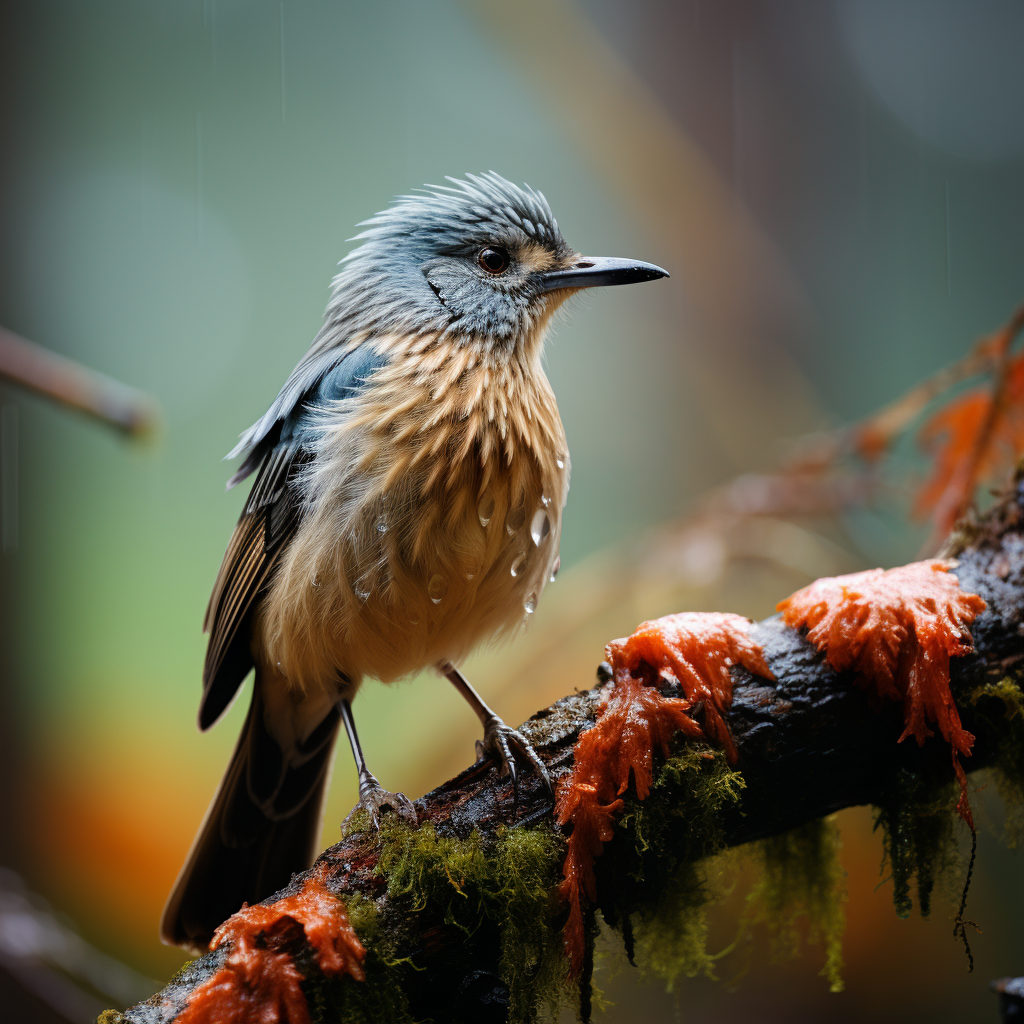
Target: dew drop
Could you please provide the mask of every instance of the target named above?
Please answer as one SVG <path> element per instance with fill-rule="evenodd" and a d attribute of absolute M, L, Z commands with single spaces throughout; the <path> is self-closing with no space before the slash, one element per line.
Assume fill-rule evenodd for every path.
<path fill-rule="evenodd" d="M 536 593 L 531 593 L 526 600 L 524 604 L 524 609 L 528 616 L 535 612 L 537 605 L 537 597 Z"/>
<path fill-rule="evenodd" d="M 428 585 L 428 594 L 433 604 L 438 604 L 442 601 L 446 594 L 448 589 L 448 582 L 445 577 L 439 574 L 434 574 L 431 578 Z"/>
<path fill-rule="evenodd" d="M 478 507 L 478 517 L 482 527 L 487 527 L 493 515 L 495 506 L 494 496 L 488 493 L 483 496 L 480 501 Z"/>
<path fill-rule="evenodd" d="M 505 523 L 506 531 L 509 536 L 515 536 L 523 526 L 525 522 L 526 516 L 525 508 L 522 505 L 508 511 Z"/>
<path fill-rule="evenodd" d="M 527 557 L 525 552 L 520 552 L 512 562 L 510 571 L 512 576 L 515 577 L 519 576 L 526 564 Z"/>
<path fill-rule="evenodd" d="M 550 522 L 547 514 L 543 509 L 539 509 L 534 515 L 532 519 L 530 528 L 531 536 L 535 545 L 539 547 L 547 538 L 550 532 Z"/>
<path fill-rule="evenodd" d="M 361 602 L 365 602 L 369 597 L 372 591 L 372 581 L 369 572 L 358 579 L 353 587 L 354 594 Z"/>
<path fill-rule="evenodd" d="M 560 569 L 560 555 L 555 557 L 556 558 L 552 566 L 549 582 L 554 583 Z"/>

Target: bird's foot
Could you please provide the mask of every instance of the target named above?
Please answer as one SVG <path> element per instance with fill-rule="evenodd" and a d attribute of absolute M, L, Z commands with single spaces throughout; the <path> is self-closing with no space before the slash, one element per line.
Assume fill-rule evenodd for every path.
<path fill-rule="evenodd" d="M 366 810 L 374 828 L 379 830 L 381 814 L 386 810 L 390 810 L 402 820 L 412 825 L 418 824 L 418 815 L 412 802 L 402 793 L 393 793 L 383 788 L 371 772 L 360 773 L 359 786 L 359 799 L 345 819 L 346 824 L 359 810 Z"/>
<path fill-rule="evenodd" d="M 532 766 L 539 776 L 545 789 L 552 798 L 554 794 L 552 782 L 545 766 L 531 745 L 521 733 L 505 724 L 499 717 L 493 715 L 486 721 L 483 740 L 476 741 L 476 749 L 478 762 L 488 758 L 494 759 L 500 763 L 502 774 L 509 774 L 515 792 L 517 777 L 516 759 L 520 759 Z"/>

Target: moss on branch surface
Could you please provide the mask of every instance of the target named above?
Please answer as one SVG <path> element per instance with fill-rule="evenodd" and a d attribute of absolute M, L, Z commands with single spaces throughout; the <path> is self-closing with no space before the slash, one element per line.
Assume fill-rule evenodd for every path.
<path fill-rule="evenodd" d="M 844 806 L 874 804 L 885 833 L 898 913 L 909 913 L 914 903 L 927 914 L 937 876 L 955 862 L 957 786 L 947 746 L 939 740 L 898 744 L 903 722 L 899 707 L 873 702 L 848 674 L 836 674 L 800 633 L 771 618 L 751 628 L 776 679 L 770 683 L 736 666 L 728 723 L 739 757 L 732 768 L 718 748 L 679 738 L 643 803 L 628 795 L 612 839 L 596 862 L 597 896 L 588 925 L 589 955 L 580 979 L 570 980 L 560 941 L 565 912 L 556 894 L 564 839 L 552 823 L 550 800 L 531 775 L 520 781 L 519 797 L 490 764 L 475 765 L 416 803 L 421 823 L 415 830 L 387 820 L 380 834 L 356 827 L 322 855 L 327 885 L 344 903 L 366 949 L 366 981 L 324 976 L 298 943 L 293 955 L 304 976 L 311 1021 L 529 1021 L 553 1018 L 564 1004 L 588 1014 L 593 942 L 601 921 L 620 932 L 631 959 L 673 982 L 678 976 L 714 972 L 702 911 L 711 896 L 708 859 L 729 848 L 750 844 L 760 871 L 741 926 L 773 925 L 779 955 L 792 954 L 800 933 L 823 945 L 826 982 L 838 987 L 843 895 L 834 828 L 823 819 Z M 988 606 L 972 626 L 975 654 L 953 660 L 951 686 L 963 723 L 977 738 L 966 769 L 992 768 L 1018 835 L 1024 820 L 1024 520 L 1020 487 L 955 544 L 962 589 L 983 596 Z M 556 778 L 570 770 L 576 737 L 595 722 L 599 689 L 566 696 L 521 727 Z M 107 1021 L 172 1022 L 186 1007 L 190 993 L 216 972 L 225 955 L 223 947 L 188 965 L 159 995 Z M 298 891 L 304 876 L 297 876 L 285 892 Z"/>

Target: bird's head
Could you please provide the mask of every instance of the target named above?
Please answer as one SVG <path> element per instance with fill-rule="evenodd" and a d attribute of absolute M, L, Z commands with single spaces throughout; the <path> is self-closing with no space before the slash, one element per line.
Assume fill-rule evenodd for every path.
<path fill-rule="evenodd" d="M 544 195 L 530 188 L 521 188 L 492 172 L 451 181 L 452 186 L 426 188 L 420 195 L 400 197 L 393 205 L 359 226 L 366 228 L 356 239 L 362 244 L 343 260 L 327 313 L 328 321 L 369 334 L 438 334 L 509 352 L 537 337 L 552 313 L 570 294 L 582 288 L 651 280 L 669 275 L 658 267 L 635 260 L 581 257 L 565 242 Z"/>

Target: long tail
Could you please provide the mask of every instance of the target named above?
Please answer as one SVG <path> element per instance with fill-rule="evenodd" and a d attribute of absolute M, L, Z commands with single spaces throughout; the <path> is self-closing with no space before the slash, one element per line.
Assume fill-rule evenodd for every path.
<path fill-rule="evenodd" d="M 257 676 L 252 702 L 232 758 L 163 911 L 160 926 L 161 940 L 201 953 L 207 949 L 216 928 L 245 903 L 257 903 L 285 886 L 293 873 L 310 867 L 315 855 L 332 752 L 339 725 L 339 711 L 334 707 L 306 739 L 284 751 L 267 730 L 259 677 Z"/>

